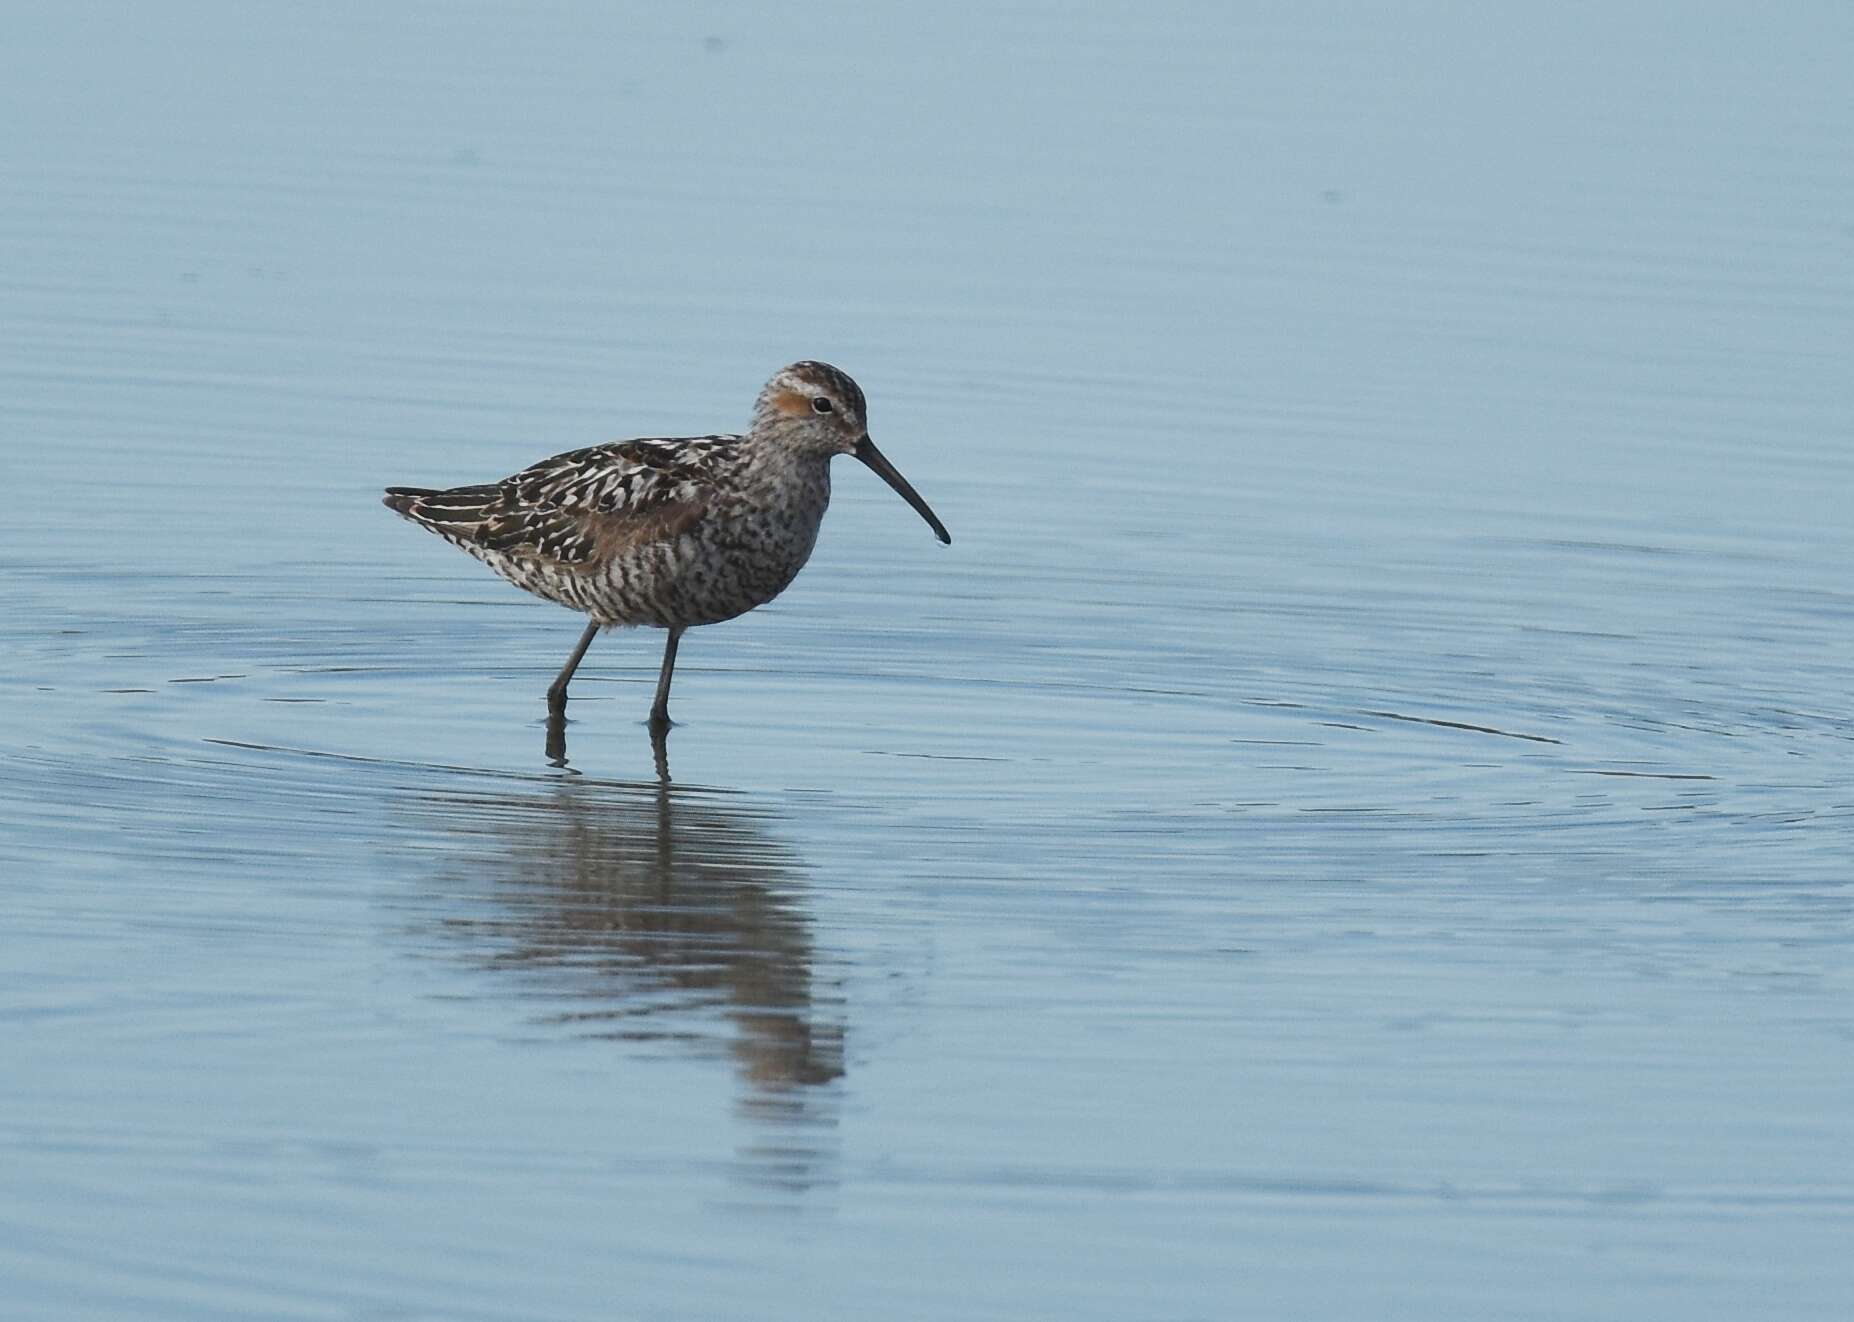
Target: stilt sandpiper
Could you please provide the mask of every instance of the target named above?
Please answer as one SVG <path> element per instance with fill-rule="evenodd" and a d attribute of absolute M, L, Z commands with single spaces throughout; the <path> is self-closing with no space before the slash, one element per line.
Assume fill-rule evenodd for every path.
<path fill-rule="evenodd" d="M 679 639 L 688 628 L 728 620 L 771 600 L 789 585 L 809 558 L 830 495 L 829 462 L 837 454 L 851 454 L 876 472 L 924 518 L 943 544 L 951 538 L 934 512 L 869 439 L 864 393 L 848 375 L 827 364 L 804 360 L 778 371 L 758 396 L 748 433 L 626 440 L 563 453 L 498 482 L 445 489 L 390 487 L 383 498 L 388 507 L 473 555 L 520 588 L 588 615 L 590 622 L 547 693 L 551 716 L 563 716 L 569 681 L 600 629 L 620 625 L 648 625 L 669 631 L 649 724 L 656 735 L 669 727 L 668 696 Z"/>

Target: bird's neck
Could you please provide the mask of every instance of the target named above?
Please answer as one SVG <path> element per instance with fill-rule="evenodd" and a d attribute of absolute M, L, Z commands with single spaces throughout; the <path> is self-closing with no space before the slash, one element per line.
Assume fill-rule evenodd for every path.
<path fill-rule="evenodd" d="M 828 479 L 830 452 L 793 445 L 779 438 L 748 434 L 743 443 L 753 469 L 773 480 L 805 482 Z"/>

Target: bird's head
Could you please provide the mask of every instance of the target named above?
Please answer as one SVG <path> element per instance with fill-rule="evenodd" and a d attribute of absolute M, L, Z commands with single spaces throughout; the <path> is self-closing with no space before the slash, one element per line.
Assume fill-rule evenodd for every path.
<path fill-rule="evenodd" d="M 829 365 L 813 361 L 799 361 L 779 370 L 761 391 L 756 404 L 753 423 L 755 433 L 775 436 L 787 446 L 828 454 L 853 453 L 858 441 L 867 434 L 866 402 L 862 391 L 848 375 Z"/>
<path fill-rule="evenodd" d="M 866 399 L 859 385 L 844 372 L 828 364 L 807 359 L 784 367 L 763 388 L 755 404 L 752 433 L 797 452 L 825 457 L 849 453 L 876 472 L 924 518 L 941 542 L 950 544 L 950 534 L 923 499 L 878 450 L 868 434 Z"/>

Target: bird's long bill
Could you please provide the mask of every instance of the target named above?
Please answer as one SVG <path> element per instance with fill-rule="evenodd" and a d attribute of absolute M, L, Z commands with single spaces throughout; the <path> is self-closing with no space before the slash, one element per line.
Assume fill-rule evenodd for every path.
<path fill-rule="evenodd" d="M 864 435 L 858 442 L 853 453 L 855 457 L 884 479 L 929 525 L 942 543 L 950 545 L 950 534 L 925 501 L 879 450 L 868 435 Z"/>

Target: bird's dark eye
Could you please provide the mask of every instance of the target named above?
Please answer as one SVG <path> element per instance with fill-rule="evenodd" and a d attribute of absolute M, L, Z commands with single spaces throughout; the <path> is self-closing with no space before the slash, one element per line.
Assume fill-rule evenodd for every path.
<path fill-rule="evenodd" d="M 833 404 L 828 398 L 820 396 L 813 398 L 811 403 L 814 412 L 818 414 L 829 414 L 833 412 Z"/>

